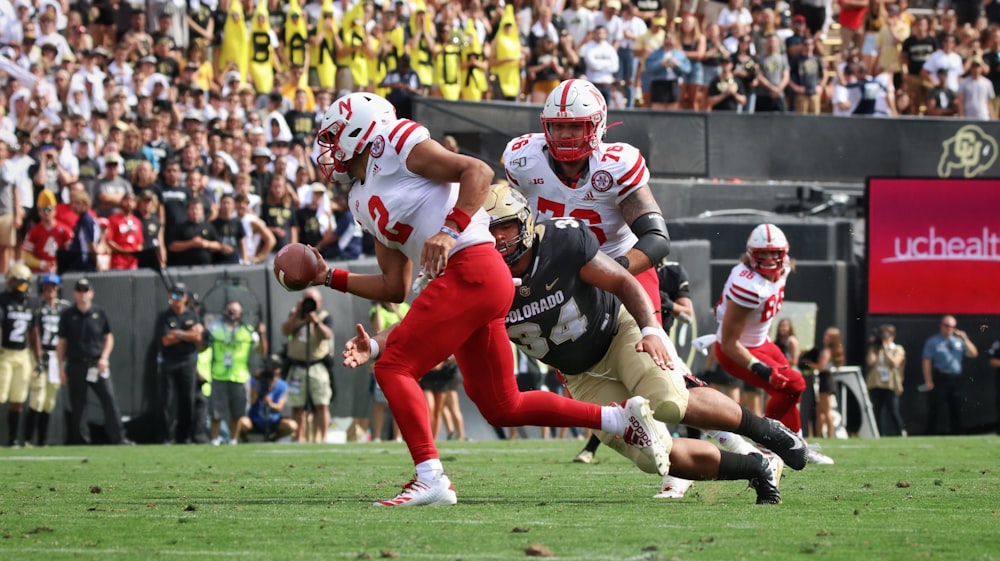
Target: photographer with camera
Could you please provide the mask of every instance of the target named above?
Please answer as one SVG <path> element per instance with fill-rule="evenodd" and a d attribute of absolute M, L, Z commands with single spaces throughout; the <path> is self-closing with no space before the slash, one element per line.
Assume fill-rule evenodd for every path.
<path fill-rule="evenodd" d="M 282 413 L 288 397 L 288 383 L 282 379 L 281 374 L 283 365 L 281 357 L 277 355 L 272 355 L 266 361 L 256 378 L 251 389 L 251 404 L 247 414 L 239 419 L 238 430 L 241 434 L 262 433 L 268 441 L 275 441 L 295 433 L 298 426 L 294 420 L 283 417 Z"/>
<path fill-rule="evenodd" d="M 329 407 L 333 392 L 327 360 L 334 342 L 332 320 L 327 311 L 321 309 L 322 301 L 319 291 L 314 288 L 304 290 L 303 295 L 281 326 L 282 334 L 288 338 L 286 353 L 289 360 L 288 376 L 289 392 L 288 403 L 292 407 L 293 419 L 297 425 L 295 438 L 299 442 L 324 442 L 330 422 Z M 313 429 L 309 431 L 305 412 L 309 406 L 313 412 Z"/>
<path fill-rule="evenodd" d="M 230 445 L 238 442 L 241 424 L 240 420 L 245 415 L 248 405 L 247 386 L 250 376 L 250 364 L 251 352 L 254 348 L 262 356 L 267 356 L 266 326 L 262 321 L 256 328 L 243 322 L 242 305 L 237 301 L 231 301 L 226 304 L 222 320 L 212 325 L 208 332 L 208 343 L 211 349 L 211 443 L 216 446 L 221 444 L 220 432 L 222 419 L 228 420 L 231 432 Z"/>
<path fill-rule="evenodd" d="M 867 385 L 879 431 L 882 436 L 895 435 L 908 436 L 900 409 L 900 397 L 904 390 L 903 386 L 905 358 L 905 349 L 894 342 L 896 330 L 892 324 L 882 324 L 870 335 L 866 361 L 868 368 Z M 896 430 L 890 431 L 887 416 L 891 414 Z"/>

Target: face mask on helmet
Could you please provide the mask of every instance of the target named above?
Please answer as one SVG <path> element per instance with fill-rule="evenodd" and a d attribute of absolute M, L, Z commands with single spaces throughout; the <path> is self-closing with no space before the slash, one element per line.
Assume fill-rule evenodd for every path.
<path fill-rule="evenodd" d="M 774 277 L 779 276 L 784 267 L 788 252 L 789 246 L 787 239 L 784 234 L 778 227 L 771 224 L 763 224 L 756 227 L 749 236 L 747 244 L 747 253 L 750 263 L 750 268 L 765 276 Z"/>
<path fill-rule="evenodd" d="M 9 272 L 7 279 L 7 286 L 10 291 L 23 294 L 27 292 L 31 278 L 31 272 L 25 265 L 15 265 Z"/>
<path fill-rule="evenodd" d="M 543 107 L 541 118 L 544 132 L 550 153 L 555 160 L 565 162 L 576 161 L 589 155 L 601 142 L 606 131 L 607 113 L 606 104 L 602 94 L 589 82 L 582 80 L 566 80 L 550 93 Z"/>
<path fill-rule="evenodd" d="M 321 175 L 329 181 L 335 181 L 341 183 L 351 183 L 351 178 L 348 172 L 351 162 L 375 137 L 378 127 L 396 119 L 394 107 L 384 98 L 370 93 L 361 92 L 347 95 L 333 102 L 324 115 L 316 141 L 320 148 L 317 163 Z"/>
<path fill-rule="evenodd" d="M 500 251 L 508 265 L 514 265 L 531 247 L 534 240 L 534 219 L 526 198 L 519 192 L 504 184 L 493 185 L 483 206 L 490 217 L 490 227 L 492 231 L 497 227 L 517 222 L 518 228 L 517 235 L 496 242 L 496 249 Z"/>

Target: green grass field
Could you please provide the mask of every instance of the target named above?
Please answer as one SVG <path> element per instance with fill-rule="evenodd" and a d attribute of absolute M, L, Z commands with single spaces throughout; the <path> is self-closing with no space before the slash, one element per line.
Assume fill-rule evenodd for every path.
<path fill-rule="evenodd" d="M 825 443 L 823 451 L 837 460 L 835 466 L 809 466 L 802 472 L 787 470 L 782 485 L 783 505 L 757 506 L 745 482 L 698 482 L 681 501 L 653 500 L 660 478 L 643 474 L 605 447 L 591 466 L 569 462 L 582 443 L 574 441 L 541 441 L 442 443 L 441 456 L 458 492 L 459 504 L 453 508 L 372 508 L 371 501 L 393 496 L 413 471 L 402 444 L 186 446 L 64 447 L 0 450 L 0 554 L 3 560 L 46 559 L 202 559 L 275 560 L 348 559 L 491 560 L 528 558 L 527 549 L 538 544 L 562 560 L 664 560 L 909 559 L 974 560 L 1000 559 L 1000 437 L 982 437 L 851 440 Z"/>

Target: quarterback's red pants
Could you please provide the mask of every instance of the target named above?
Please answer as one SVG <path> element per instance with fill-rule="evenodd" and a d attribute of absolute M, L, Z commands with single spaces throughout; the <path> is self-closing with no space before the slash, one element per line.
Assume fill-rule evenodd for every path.
<path fill-rule="evenodd" d="M 438 456 L 429 425 L 429 409 L 417 380 L 439 363 L 454 354 L 463 377 L 464 389 L 488 422 L 495 426 L 556 426 L 601 428 L 601 407 L 576 401 L 543 391 L 520 392 L 516 384 L 512 348 L 505 329 L 505 318 L 511 306 L 515 289 L 509 269 L 492 244 L 482 244 L 466 248 L 451 256 L 443 275 L 429 283 L 416 299 L 402 322 L 391 332 L 384 352 L 375 365 L 375 375 L 416 465 Z"/>
<path fill-rule="evenodd" d="M 777 389 L 743 366 L 738 364 L 722 352 L 720 344 L 714 345 L 716 358 L 725 372 L 766 391 L 769 395 L 764 416 L 779 420 L 792 431 L 797 432 L 801 430 L 801 419 L 798 405 L 805 387 L 805 382 L 801 373 L 791 367 L 782 351 L 770 340 L 762 345 L 748 349 L 752 355 L 762 362 L 768 364 L 776 372 L 780 371 L 789 381 L 785 388 Z"/>

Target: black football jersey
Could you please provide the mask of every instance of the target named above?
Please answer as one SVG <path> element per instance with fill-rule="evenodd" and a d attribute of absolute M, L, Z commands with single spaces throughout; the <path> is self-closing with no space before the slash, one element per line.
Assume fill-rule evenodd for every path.
<path fill-rule="evenodd" d="M 9 292 L 3 292 L 0 296 L 0 329 L 2 329 L 2 348 L 16 350 L 26 349 L 29 331 L 34 327 L 36 305 L 29 297 L 19 297 Z"/>
<path fill-rule="evenodd" d="M 60 317 L 63 312 L 72 305 L 64 299 L 59 299 L 51 306 L 47 305 L 44 301 L 40 303 L 39 308 L 40 331 L 41 345 L 43 350 L 55 350 L 58 342 Z"/>
<path fill-rule="evenodd" d="M 567 374 L 579 374 L 598 362 L 608 351 L 617 328 L 617 320 L 620 304 L 615 295 L 583 282 L 579 270 L 598 253 L 599 244 L 593 232 L 582 222 L 573 218 L 555 218 L 538 224 L 535 256 L 532 264 L 515 293 L 514 301 L 506 319 L 508 335 L 525 353 Z"/>

